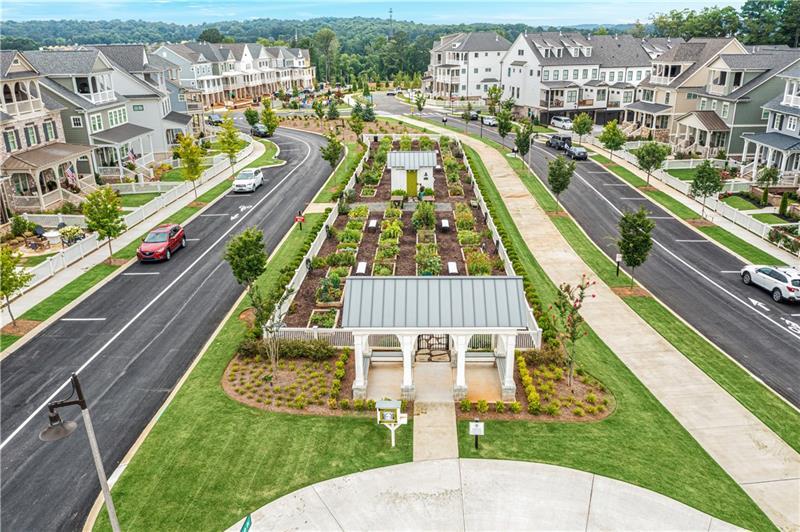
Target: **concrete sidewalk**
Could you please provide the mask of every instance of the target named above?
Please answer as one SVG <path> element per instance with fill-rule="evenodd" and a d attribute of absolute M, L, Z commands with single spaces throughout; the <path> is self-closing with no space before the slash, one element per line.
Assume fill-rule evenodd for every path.
<path fill-rule="evenodd" d="M 458 446 L 455 407 L 452 393 L 453 387 L 453 372 L 449 363 L 435 362 L 415 363 L 413 379 L 415 391 L 413 426 L 413 461 L 419 461 L 452 458 L 458 458 Z"/>
<path fill-rule="evenodd" d="M 455 530 L 518 531 L 541 530 L 682 530 L 703 531 L 736 530 L 734 526 L 660 494 L 623 482 L 581 471 L 539 463 L 480 459 L 449 459 L 407 463 L 365 471 L 321 482 L 291 493 L 253 512 L 251 530 L 404 530 Z M 227 530 L 237 532 L 242 529 L 243 519 Z"/>
<path fill-rule="evenodd" d="M 71 282 L 84 273 L 109 258 L 108 244 L 104 244 L 96 250 L 10 302 L 15 317 L 19 317 L 25 312 Z M 116 252 L 133 242 L 139 240 L 144 232 L 156 225 L 164 219 L 174 214 L 194 201 L 194 194 L 188 193 L 126 231 L 119 238 L 112 240 L 112 250 Z M 199 196 L 216 186 L 232 175 L 227 168 L 196 188 Z M 234 166 L 235 171 L 240 170 L 262 155 L 266 149 L 261 142 L 255 142 L 251 154 Z M 8 308 L 4 306 L 1 311 L 0 318 L 3 324 L 10 323 Z M 73 302 L 77 303 L 83 297 L 91 292 L 91 290 Z"/>
<path fill-rule="evenodd" d="M 752 498 L 778 527 L 788 530 L 800 528 L 800 455 L 662 337 L 641 318 L 606 285 L 598 280 L 594 290 L 597 296 L 584 304 L 582 314 L 586 321 L 605 343 L 718 463 Z M 592 274 L 591 268 L 576 254 L 532 196 L 505 159 L 498 151 L 475 139 L 413 120 L 407 120 L 440 133 L 458 137 L 480 155 L 524 240 L 539 264 L 555 284 L 574 283 L 584 274 Z"/>

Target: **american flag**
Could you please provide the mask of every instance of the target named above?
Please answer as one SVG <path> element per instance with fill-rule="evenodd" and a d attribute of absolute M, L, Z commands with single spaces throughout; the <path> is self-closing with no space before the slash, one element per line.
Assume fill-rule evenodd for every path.
<path fill-rule="evenodd" d="M 131 147 L 128 152 L 127 159 L 128 157 L 129 162 L 134 163 L 136 163 L 135 162 L 137 158 Z"/>
<path fill-rule="evenodd" d="M 77 176 L 74 170 L 73 169 L 72 165 L 71 165 L 67 167 L 65 174 L 67 179 L 69 183 L 73 184 L 77 184 Z"/>

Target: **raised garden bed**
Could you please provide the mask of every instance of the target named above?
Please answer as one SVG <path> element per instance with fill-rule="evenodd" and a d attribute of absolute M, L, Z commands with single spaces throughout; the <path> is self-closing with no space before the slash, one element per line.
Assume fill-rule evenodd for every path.
<path fill-rule="evenodd" d="M 339 311 L 338 309 L 314 309 L 312 312 L 308 322 L 308 327 L 331 328 L 335 327 L 338 321 Z"/>

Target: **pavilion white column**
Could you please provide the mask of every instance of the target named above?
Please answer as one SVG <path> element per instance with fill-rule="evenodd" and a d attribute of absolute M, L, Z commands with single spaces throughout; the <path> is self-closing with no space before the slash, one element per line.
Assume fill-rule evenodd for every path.
<path fill-rule="evenodd" d="M 467 389 L 465 377 L 465 373 L 466 353 L 470 337 L 466 335 L 454 335 L 454 341 L 456 349 L 456 380 L 454 388 L 454 400 L 460 400 L 466 397 L 467 393 Z"/>
<path fill-rule="evenodd" d="M 515 357 L 516 345 L 516 334 L 504 335 L 503 341 L 505 352 L 505 364 L 502 387 L 502 397 L 504 401 L 513 401 L 515 397 L 516 387 L 514 380 Z"/>
<path fill-rule="evenodd" d="M 368 336 L 364 335 L 354 334 L 354 350 L 355 378 L 352 387 L 354 399 L 362 399 L 366 397 L 366 381 L 364 373 L 364 352 L 367 344 Z"/>
<path fill-rule="evenodd" d="M 401 389 L 401 399 L 412 400 L 414 397 L 415 391 L 413 383 L 412 363 L 413 357 L 413 347 L 416 339 L 416 335 L 399 335 L 403 358 L 403 377 Z"/>

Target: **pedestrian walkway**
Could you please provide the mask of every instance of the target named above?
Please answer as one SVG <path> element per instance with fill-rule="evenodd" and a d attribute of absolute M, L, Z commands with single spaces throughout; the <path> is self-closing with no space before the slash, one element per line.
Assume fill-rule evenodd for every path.
<path fill-rule="evenodd" d="M 458 458 L 458 446 L 457 429 L 453 396 L 453 372 L 449 363 L 437 362 L 415 363 L 413 379 L 415 387 L 415 395 L 413 425 L 413 461 L 419 461 L 452 458 Z"/>
<path fill-rule="evenodd" d="M 641 318 L 606 285 L 599 280 L 593 289 L 597 297 L 586 301 L 582 311 L 585 320 L 605 343 L 717 462 L 751 497 L 778 527 L 789 530 L 800 528 L 800 455 L 669 343 Z M 591 270 L 573 250 L 529 192 L 502 154 L 482 142 L 459 134 L 454 134 L 480 155 L 521 235 L 537 261 L 554 284 L 574 283 Z M 431 125 L 407 120 L 452 137 L 454 133 Z"/>
<path fill-rule="evenodd" d="M 632 530 L 707 531 L 736 530 L 736 527 L 660 494 L 629 484 L 578 470 L 538 463 L 479 459 L 449 459 L 408 463 L 370 470 L 329 480 L 295 491 L 253 512 L 251 531 L 280 530 L 458 530 L 462 531 L 601 530 Z M 227 530 L 234 532 L 241 531 L 245 518 Z"/>

